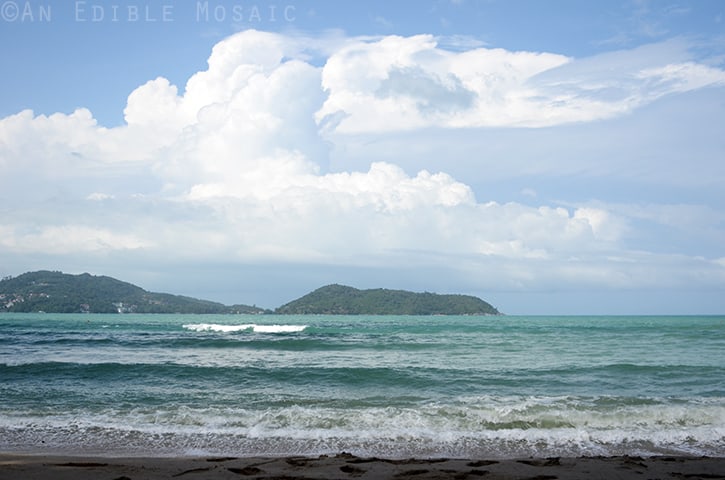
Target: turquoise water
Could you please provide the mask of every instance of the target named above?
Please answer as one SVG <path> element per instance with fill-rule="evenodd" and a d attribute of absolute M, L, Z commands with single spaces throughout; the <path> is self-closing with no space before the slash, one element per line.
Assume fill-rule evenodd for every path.
<path fill-rule="evenodd" d="M 318 455 L 345 451 L 360 455 L 392 457 L 517 457 L 521 456 L 654 454 L 725 455 L 725 317 L 511 317 L 102 315 L 0 314 L 0 452 L 138 455 Z"/>

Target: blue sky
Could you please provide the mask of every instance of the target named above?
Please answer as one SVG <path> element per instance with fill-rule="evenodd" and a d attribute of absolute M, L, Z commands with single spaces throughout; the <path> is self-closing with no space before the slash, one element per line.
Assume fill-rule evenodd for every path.
<path fill-rule="evenodd" d="M 495 1 L 345 2 L 303 1 L 270 2 L 141 0 L 116 2 L 33 0 L 0 3 L 0 39 L 4 47 L 0 100 L 0 275 L 14 275 L 39 268 L 110 275 L 156 290 L 273 308 L 326 283 L 475 294 L 508 313 L 723 313 L 725 306 L 725 54 L 724 4 L 719 1 Z"/>

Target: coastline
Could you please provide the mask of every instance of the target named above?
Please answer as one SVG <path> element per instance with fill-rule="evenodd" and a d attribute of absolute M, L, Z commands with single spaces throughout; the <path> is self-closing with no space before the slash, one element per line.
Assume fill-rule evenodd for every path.
<path fill-rule="evenodd" d="M 21 478 L 29 480 L 77 480 L 105 478 L 117 480 L 164 479 L 174 478 L 203 480 L 244 478 L 249 479 L 443 479 L 451 478 L 460 479 L 484 478 L 489 479 L 529 479 L 548 480 L 653 478 L 664 479 L 725 479 L 725 457 L 693 457 L 671 456 L 638 457 L 632 456 L 566 458 L 562 457 L 488 460 L 454 459 L 391 459 L 359 457 L 344 452 L 333 456 L 303 457 L 112 457 L 93 456 L 5 454 L 0 454 L 0 480 Z"/>

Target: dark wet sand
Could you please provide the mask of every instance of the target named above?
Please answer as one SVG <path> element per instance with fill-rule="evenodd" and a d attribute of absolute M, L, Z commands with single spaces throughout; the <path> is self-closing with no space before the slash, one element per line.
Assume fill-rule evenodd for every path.
<path fill-rule="evenodd" d="M 725 479 L 725 457 L 601 457 L 483 460 L 447 459 L 422 459 L 394 460 L 358 457 L 343 453 L 334 456 L 269 458 L 221 457 L 181 458 L 118 458 L 0 454 L 0 479 L 52 480 L 103 480 L 180 479 L 184 480 L 231 479 L 477 479 L 527 479 L 531 480 L 604 479 L 694 479 Z"/>

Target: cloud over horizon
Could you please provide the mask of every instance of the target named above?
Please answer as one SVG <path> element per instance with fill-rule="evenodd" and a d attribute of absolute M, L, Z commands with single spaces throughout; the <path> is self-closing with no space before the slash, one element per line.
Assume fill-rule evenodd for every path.
<path fill-rule="evenodd" d="M 725 284 L 723 252 L 697 256 L 677 249 L 650 248 L 637 242 L 643 220 L 665 228 L 677 228 L 673 215 L 687 217 L 694 232 L 713 225 L 712 244 L 723 238 L 723 216 L 699 204 L 624 204 L 620 202 L 555 202 L 528 195 L 525 201 L 495 201 L 449 172 L 419 168 L 411 174 L 394 159 L 367 158 L 364 169 L 331 168 L 331 158 L 365 135 L 423 132 L 417 140 L 425 145 L 427 132 L 462 131 L 473 144 L 480 129 L 543 129 L 626 116 L 664 97 L 725 85 L 725 70 L 691 56 L 683 39 L 580 59 L 544 52 L 512 51 L 475 46 L 461 51 L 447 51 L 430 35 L 338 38 L 323 47 L 303 37 L 248 30 L 219 41 L 208 58 L 208 68 L 191 76 L 182 90 L 161 76 L 137 87 L 128 97 L 124 125 L 110 128 L 99 125 L 90 111 L 82 107 L 69 114 L 36 115 L 28 110 L 0 119 L 0 162 L 4 221 L 0 225 L 0 251 L 3 255 L 156 258 L 168 262 L 228 262 L 241 265 L 269 262 L 362 267 L 429 266 L 456 270 L 476 288 L 535 289 L 553 285 L 616 288 L 675 288 L 694 284 L 713 289 Z"/>

